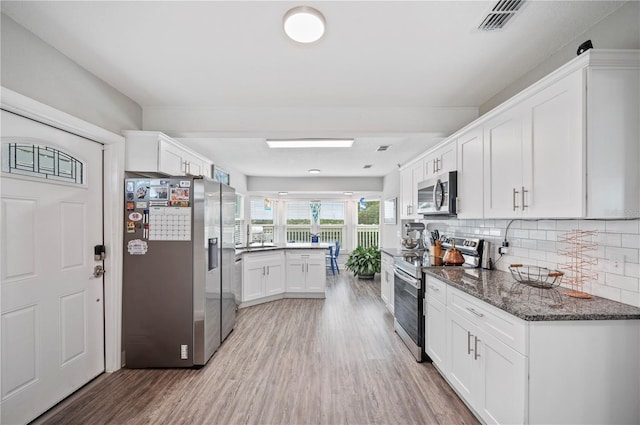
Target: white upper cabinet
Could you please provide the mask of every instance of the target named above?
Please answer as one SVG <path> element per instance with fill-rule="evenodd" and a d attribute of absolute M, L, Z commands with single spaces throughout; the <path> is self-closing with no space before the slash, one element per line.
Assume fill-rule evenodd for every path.
<path fill-rule="evenodd" d="M 523 121 L 520 109 L 511 109 L 495 117 L 484 124 L 484 216 L 488 218 L 497 217 L 516 217 L 522 215 L 522 183 Z"/>
<path fill-rule="evenodd" d="M 521 200 L 521 209 L 523 216 L 540 217 L 579 217 L 584 215 L 584 156 L 583 145 L 584 135 L 582 118 L 583 114 L 584 84 L 583 71 L 578 70 L 527 99 L 523 103 L 523 151 Z"/>
<path fill-rule="evenodd" d="M 526 99 L 521 103 L 486 122 L 484 126 L 484 162 L 485 218 L 536 217 L 582 217 L 584 209 L 583 166 L 584 161 L 582 113 L 583 95 L 583 72 L 578 70 Z"/>
<path fill-rule="evenodd" d="M 148 131 L 123 131 L 126 138 L 125 151 L 125 167 L 126 171 L 158 172 L 168 175 L 203 175 L 211 178 L 211 168 L 212 162 L 206 158 L 192 151 L 177 141 L 160 132 Z"/>
<path fill-rule="evenodd" d="M 470 130 L 457 138 L 457 172 L 458 170 L 457 181 L 458 185 L 457 190 L 458 197 L 456 205 L 458 218 L 476 218 L 483 217 L 483 136 L 482 125 Z"/>
<path fill-rule="evenodd" d="M 424 175 L 425 179 L 434 178 L 447 172 L 456 170 L 456 151 L 457 149 L 455 141 L 453 141 L 439 148 L 432 153 L 426 156 L 424 160 Z"/>
<path fill-rule="evenodd" d="M 640 218 L 640 192 L 637 188 L 640 177 L 640 127 L 637 120 L 640 115 L 640 50 L 590 50 L 523 91 L 477 120 L 451 139 L 457 139 L 458 153 L 458 217 L 463 218 Z M 471 158 L 479 158 L 478 145 L 482 145 L 481 166 Z M 479 209 L 480 197 L 484 206 L 482 214 Z M 482 135 L 476 134 L 481 127 Z"/>
<path fill-rule="evenodd" d="M 587 185 L 588 195 L 586 216 L 594 218 L 640 217 L 640 125 L 640 51 L 627 51 L 624 56 L 625 60 L 618 66 L 605 67 L 601 64 L 588 68 L 586 73 L 587 85 L 586 125 L 587 167 L 588 178 Z M 617 57 L 613 51 L 612 56 Z"/>
<path fill-rule="evenodd" d="M 400 205 L 400 219 L 410 219 L 421 218 L 421 216 L 417 214 L 417 187 L 418 183 L 424 180 L 424 161 L 420 160 L 408 167 L 400 171 L 401 188 Z"/>

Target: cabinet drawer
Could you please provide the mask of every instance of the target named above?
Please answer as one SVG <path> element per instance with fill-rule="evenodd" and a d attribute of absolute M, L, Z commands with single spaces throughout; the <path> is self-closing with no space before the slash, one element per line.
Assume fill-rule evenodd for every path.
<path fill-rule="evenodd" d="M 269 262 L 282 264 L 284 257 L 282 251 L 278 251 L 276 252 L 259 252 L 247 253 L 243 254 L 243 261 L 246 263 L 265 262 Z"/>
<path fill-rule="evenodd" d="M 425 286 L 426 296 L 431 300 L 436 300 L 442 303 L 443 305 L 446 304 L 446 294 L 447 284 L 437 279 L 431 277 L 427 277 L 426 282 L 426 288 Z"/>
<path fill-rule="evenodd" d="M 475 324 L 483 330 L 510 347 L 522 354 L 526 354 L 527 344 L 527 329 L 526 322 L 455 288 L 447 285 L 447 306 Z"/>

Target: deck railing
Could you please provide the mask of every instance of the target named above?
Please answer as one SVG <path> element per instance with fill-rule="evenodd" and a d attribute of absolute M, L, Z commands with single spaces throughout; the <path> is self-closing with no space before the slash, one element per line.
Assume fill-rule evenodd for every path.
<path fill-rule="evenodd" d="M 320 228 L 319 242 L 324 243 L 333 243 L 338 240 L 342 245 L 344 238 L 344 225 L 321 225 Z M 286 225 L 286 241 L 305 242 L 311 242 L 311 227 L 308 225 Z"/>
<path fill-rule="evenodd" d="M 372 246 L 379 247 L 379 225 L 357 225 L 357 241 L 356 246 L 361 246 L 365 248 L 368 248 Z"/>
<path fill-rule="evenodd" d="M 355 246 L 361 246 L 365 248 L 372 246 L 379 246 L 379 225 L 357 225 L 356 230 L 356 241 Z M 338 240 L 344 247 L 345 225 L 321 225 L 319 242 L 324 243 L 333 243 Z M 310 225 L 287 225 L 285 230 L 286 238 L 285 242 L 292 241 L 303 243 L 309 243 L 311 240 L 311 229 Z M 264 242 L 274 242 L 274 236 L 275 226 L 262 224 Z M 252 242 L 261 242 L 259 234 L 254 234 Z"/>

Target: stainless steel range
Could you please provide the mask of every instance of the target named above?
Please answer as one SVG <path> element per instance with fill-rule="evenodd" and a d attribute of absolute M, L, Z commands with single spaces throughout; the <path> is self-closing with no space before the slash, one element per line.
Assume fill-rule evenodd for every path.
<path fill-rule="evenodd" d="M 405 250 L 401 255 L 394 257 L 394 329 L 409 349 L 418 362 L 430 361 L 424 350 L 425 345 L 424 298 L 424 280 L 422 268 L 430 266 L 428 252 L 423 250 Z M 456 248 L 462 252 L 465 262 L 462 266 L 443 266 L 446 267 L 463 267 L 478 268 L 483 266 L 483 252 L 488 251 L 488 243 L 481 239 L 467 238 L 452 238 L 442 235 L 440 241 L 443 248 L 448 250 L 455 243 Z"/>
<path fill-rule="evenodd" d="M 424 348 L 424 331 L 423 308 L 424 288 L 421 268 L 424 255 L 424 251 L 409 251 L 400 256 L 394 258 L 394 329 L 419 363 L 425 360 Z"/>

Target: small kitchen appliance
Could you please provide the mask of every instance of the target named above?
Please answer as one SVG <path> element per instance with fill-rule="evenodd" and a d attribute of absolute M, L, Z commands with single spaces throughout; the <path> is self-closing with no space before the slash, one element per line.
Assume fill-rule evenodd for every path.
<path fill-rule="evenodd" d="M 405 236 L 403 237 L 401 242 L 403 249 L 408 250 L 424 250 L 423 234 L 425 227 L 424 223 L 409 222 L 404 225 L 405 229 Z"/>

